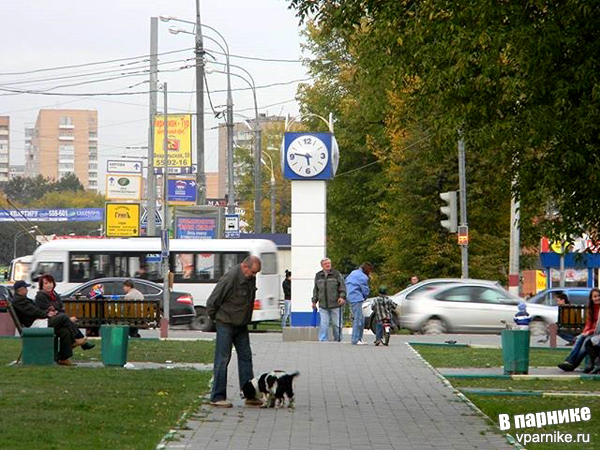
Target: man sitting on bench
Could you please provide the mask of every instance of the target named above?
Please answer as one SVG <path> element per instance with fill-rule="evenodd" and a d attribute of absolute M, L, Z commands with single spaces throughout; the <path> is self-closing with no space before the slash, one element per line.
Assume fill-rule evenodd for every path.
<path fill-rule="evenodd" d="M 54 310 L 44 311 L 36 306 L 31 299 L 27 298 L 27 289 L 30 285 L 21 280 L 14 283 L 14 296 L 12 305 L 22 326 L 27 327 L 50 327 L 54 328 L 54 332 L 59 338 L 58 365 L 72 366 L 71 358 L 73 354 L 72 348 L 85 343 L 85 339 L 76 339 L 71 327 L 71 322 L 68 316 L 61 314 Z"/>

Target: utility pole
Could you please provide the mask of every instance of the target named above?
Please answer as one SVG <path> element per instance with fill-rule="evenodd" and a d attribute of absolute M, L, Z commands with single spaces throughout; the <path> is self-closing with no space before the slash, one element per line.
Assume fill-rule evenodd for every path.
<path fill-rule="evenodd" d="M 204 205 L 206 202 L 206 181 L 204 159 L 204 64 L 204 53 L 202 31 L 200 17 L 200 0 L 196 0 L 195 46 L 196 62 L 196 102 L 197 118 L 196 125 L 197 155 L 197 172 L 196 176 L 197 190 L 197 205 Z"/>
<path fill-rule="evenodd" d="M 167 83 L 163 82 L 164 106 L 164 126 L 163 147 L 164 155 L 163 188 L 163 217 L 161 239 L 161 249 L 163 276 L 163 317 L 161 321 L 161 329 L 160 336 L 167 339 L 169 332 L 170 302 L 169 277 L 169 238 L 168 181 L 168 117 L 167 98 L 168 94 Z"/>
<path fill-rule="evenodd" d="M 227 90 L 226 116 L 227 124 L 226 122 L 227 130 L 227 147 L 228 169 L 228 202 L 227 206 L 228 214 L 235 214 L 235 197 L 234 174 L 234 163 L 233 140 L 233 103 L 231 91 L 229 60 L 228 58 L 227 65 L 228 63 Z"/>
<path fill-rule="evenodd" d="M 156 236 L 155 218 L 156 204 L 156 176 L 154 173 L 154 122 L 157 110 L 157 62 L 158 40 L 158 17 L 151 17 L 150 56 L 149 103 L 149 119 L 148 142 L 148 154 L 147 177 L 146 190 L 147 188 L 147 236 Z"/>
<path fill-rule="evenodd" d="M 464 232 L 468 233 L 467 209 L 466 192 L 465 156 L 465 147 L 464 140 L 461 133 L 458 143 L 459 181 L 459 186 L 460 222 L 460 226 Z M 461 278 L 469 278 L 468 253 L 468 240 L 465 244 L 461 245 Z"/>
<path fill-rule="evenodd" d="M 272 174 L 271 181 L 271 233 L 274 234 L 276 233 L 276 187 L 275 178 L 274 174 Z"/>
<path fill-rule="evenodd" d="M 520 203 L 515 198 L 514 194 L 512 194 L 511 199 L 510 232 L 509 271 L 508 283 L 510 292 L 517 295 L 519 294 L 520 250 Z M 515 184 L 513 180 L 513 186 Z"/>
<path fill-rule="evenodd" d="M 256 101 L 255 89 L 253 89 L 255 108 L 255 124 L 254 131 L 255 135 L 254 160 L 254 185 L 255 195 L 254 210 L 255 220 L 254 233 L 262 233 L 262 185 L 261 180 L 262 158 L 262 140 L 261 131 L 259 123 L 259 118 Z"/>

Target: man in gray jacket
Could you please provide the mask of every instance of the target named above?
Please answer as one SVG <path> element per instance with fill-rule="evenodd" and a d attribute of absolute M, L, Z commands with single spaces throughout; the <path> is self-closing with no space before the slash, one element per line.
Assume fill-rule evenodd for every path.
<path fill-rule="evenodd" d="M 316 273 L 313 291 L 312 302 L 312 306 L 316 311 L 318 302 L 320 316 L 319 341 L 328 341 L 328 333 L 330 322 L 333 329 L 333 336 L 335 341 L 341 341 L 341 307 L 344 305 L 346 297 L 346 288 L 344 280 L 340 272 L 331 268 L 331 261 L 328 257 L 321 260 L 322 270 Z"/>
<path fill-rule="evenodd" d="M 233 268 L 220 279 L 207 301 L 207 314 L 215 322 L 217 334 L 213 370 L 213 384 L 211 393 L 210 404 L 217 407 L 231 407 L 232 403 L 227 400 L 227 370 L 231 357 L 232 346 L 235 346 L 238 360 L 238 367 L 240 390 L 248 380 L 254 378 L 249 335 L 247 325 L 250 323 L 254 307 L 256 287 L 256 275 L 261 269 L 261 260 L 255 256 L 249 256 L 240 264 Z M 261 406 L 262 402 L 255 399 L 246 399 L 246 405 L 253 406 Z"/>

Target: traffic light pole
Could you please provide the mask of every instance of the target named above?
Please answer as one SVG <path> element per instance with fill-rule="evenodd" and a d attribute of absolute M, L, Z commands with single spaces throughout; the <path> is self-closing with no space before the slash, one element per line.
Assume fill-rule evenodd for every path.
<path fill-rule="evenodd" d="M 465 164 L 465 147 L 464 140 L 461 135 L 458 142 L 459 181 L 459 194 L 460 216 L 460 227 L 468 227 L 467 216 L 466 185 Z M 468 242 L 461 246 L 461 278 L 469 278 L 468 255 Z"/>

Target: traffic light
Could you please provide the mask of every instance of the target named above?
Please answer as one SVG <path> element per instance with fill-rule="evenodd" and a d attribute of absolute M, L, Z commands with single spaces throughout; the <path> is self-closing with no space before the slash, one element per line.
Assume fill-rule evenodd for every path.
<path fill-rule="evenodd" d="M 447 204 L 440 208 L 441 213 L 447 217 L 447 219 L 441 221 L 441 225 L 445 228 L 450 232 L 454 233 L 458 231 L 457 202 L 457 191 L 451 191 L 447 192 L 440 193 L 440 198 Z"/>

